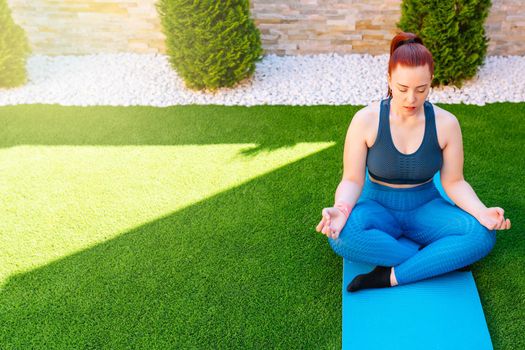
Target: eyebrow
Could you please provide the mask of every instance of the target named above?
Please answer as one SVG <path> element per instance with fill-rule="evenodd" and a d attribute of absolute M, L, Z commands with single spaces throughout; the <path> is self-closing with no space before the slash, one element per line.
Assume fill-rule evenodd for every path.
<path fill-rule="evenodd" d="M 416 87 L 416 88 L 423 87 L 427 85 L 428 84 L 425 84 L 421 85 Z M 407 88 L 409 87 L 398 83 L 397 84 L 403 87 Z"/>

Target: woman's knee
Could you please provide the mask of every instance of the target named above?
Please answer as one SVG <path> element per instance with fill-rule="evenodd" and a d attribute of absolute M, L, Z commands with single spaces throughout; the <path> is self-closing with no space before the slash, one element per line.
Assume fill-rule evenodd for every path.
<path fill-rule="evenodd" d="M 482 236 L 484 237 L 482 241 L 483 241 L 487 255 L 494 247 L 496 243 L 496 230 L 490 230 L 488 229 L 484 226 L 480 224 L 482 232 Z"/>
<path fill-rule="evenodd" d="M 469 240 L 474 246 L 480 256 L 483 257 L 487 255 L 491 252 L 494 247 L 496 243 L 496 230 L 490 230 L 484 226 L 475 219 L 472 219 L 476 222 L 472 224 L 471 229 L 468 233 L 467 236 Z"/>
<path fill-rule="evenodd" d="M 351 213 L 340 233 L 338 237 L 334 239 L 329 237 L 328 240 L 333 251 L 337 254 L 349 260 L 356 261 L 362 260 L 362 256 L 364 253 L 364 249 L 368 244 L 369 237 L 366 236 L 365 228 L 359 214 L 352 216 L 355 213 Z"/>

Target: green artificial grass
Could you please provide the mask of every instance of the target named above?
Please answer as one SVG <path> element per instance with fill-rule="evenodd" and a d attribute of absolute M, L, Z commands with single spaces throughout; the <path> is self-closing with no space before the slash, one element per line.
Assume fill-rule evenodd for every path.
<path fill-rule="evenodd" d="M 143 107 L 69 107 L 53 105 L 0 106 L 0 349 L 138 348 L 142 349 L 279 348 L 341 349 L 341 297 L 342 259 L 331 250 L 325 236 L 315 231 L 323 207 L 332 206 L 335 190 L 341 179 L 343 146 L 350 118 L 362 106 L 177 106 L 165 108 Z M 523 152 L 525 103 L 497 103 L 484 106 L 439 105 L 457 115 L 462 126 L 465 154 L 465 177 L 486 206 L 501 206 L 512 222 L 512 230 L 498 231 L 496 247 L 488 256 L 472 265 L 495 350 L 525 348 L 525 276 L 524 199 Z"/>

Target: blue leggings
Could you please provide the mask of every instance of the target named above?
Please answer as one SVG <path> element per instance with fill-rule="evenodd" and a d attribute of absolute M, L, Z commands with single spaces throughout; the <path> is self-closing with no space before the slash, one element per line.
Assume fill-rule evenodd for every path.
<path fill-rule="evenodd" d="M 490 230 L 483 226 L 470 214 L 458 207 L 451 204 L 441 196 L 433 181 L 410 188 L 392 188 L 366 180 L 363 190 L 344 227 L 336 239 L 328 238 L 330 245 L 335 253 L 350 261 L 386 266 L 393 266 L 398 285 L 405 284 L 443 274 L 471 264 L 486 256 L 494 247 L 496 239 L 496 230 Z M 397 241 L 401 235 L 425 247 L 419 251 L 417 247 L 411 248 Z"/>

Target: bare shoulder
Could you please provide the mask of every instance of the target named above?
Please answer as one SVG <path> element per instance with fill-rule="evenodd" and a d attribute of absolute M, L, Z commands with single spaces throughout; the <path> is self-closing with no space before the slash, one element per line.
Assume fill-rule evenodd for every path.
<path fill-rule="evenodd" d="M 351 122 L 355 122 L 362 132 L 367 131 L 372 125 L 377 124 L 378 120 L 379 112 L 379 101 L 371 103 L 357 111 L 353 117 Z"/>
<path fill-rule="evenodd" d="M 455 115 L 448 111 L 438 106 L 439 105 L 432 104 L 434 108 L 435 113 L 437 122 L 443 124 L 449 125 L 454 124 L 459 124 L 457 119 Z"/>
<path fill-rule="evenodd" d="M 439 144 L 442 149 L 449 143 L 451 137 L 457 137 L 457 135 L 461 133 L 459 121 L 458 121 L 456 116 L 450 112 L 434 104 L 432 104 L 434 111 Z"/>
<path fill-rule="evenodd" d="M 363 138 L 369 148 L 375 141 L 376 136 L 379 125 L 380 101 L 374 101 L 369 104 L 361 109 L 354 115 L 353 120 L 355 119 L 355 127 Z"/>

